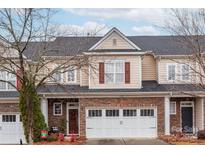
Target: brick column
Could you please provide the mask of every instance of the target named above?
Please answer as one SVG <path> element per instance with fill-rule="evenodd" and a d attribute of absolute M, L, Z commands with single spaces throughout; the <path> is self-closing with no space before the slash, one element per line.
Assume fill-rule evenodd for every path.
<path fill-rule="evenodd" d="M 164 125 L 165 129 L 165 135 L 170 135 L 170 101 L 169 97 L 165 97 L 164 100 L 164 110 L 165 116 L 164 114 L 165 122 L 164 124 L 166 125 Z"/>

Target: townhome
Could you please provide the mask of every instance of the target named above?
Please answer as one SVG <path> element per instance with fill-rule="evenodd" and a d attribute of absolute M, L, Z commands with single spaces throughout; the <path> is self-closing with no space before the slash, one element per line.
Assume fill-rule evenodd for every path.
<path fill-rule="evenodd" d="M 92 65 L 74 69 L 62 74 L 55 74 L 55 78 L 64 84 L 60 85 L 49 82 L 38 90 L 41 101 L 42 111 L 49 128 L 54 127 L 63 130 L 66 135 L 75 134 L 83 138 L 115 138 L 124 137 L 135 138 L 139 137 L 156 138 L 161 135 L 169 135 L 174 132 L 179 131 L 186 133 L 194 134 L 199 130 L 204 129 L 204 98 L 205 92 L 203 88 L 195 86 L 198 81 L 198 77 L 191 71 L 190 66 L 197 67 L 195 64 L 188 61 L 187 56 L 190 53 L 173 40 L 175 36 L 126 36 L 116 28 L 112 28 L 108 33 L 101 37 L 58 37 L 52 42 L 53 46 L 61 47 L 61 51 L 50 51 L 46 58 L 57 57 L 64 57 L 65 55 L 86 55 Z M 18 143 L 20 138 L 24 140 L 22 127 L 18 105 L 18 93 L 6 83 L 0 83 L 0 143 Z M 32 53 L 38 49 L 40 42 L 33 42 L 31 48 L 27 48 L 26 57 L 31 57 Z M 2 72 L 0 77 L 17 83 L 16 77 Z M 65 129 L 62 128 L 66 125 Z"/>

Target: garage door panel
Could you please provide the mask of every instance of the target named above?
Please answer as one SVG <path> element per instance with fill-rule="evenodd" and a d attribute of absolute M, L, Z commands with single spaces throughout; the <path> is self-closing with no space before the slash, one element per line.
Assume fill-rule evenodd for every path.
<path fill-rule="evenodd" d="M 107 138 L 128 137 L 157 137 L 157 117 L 154 115 L 157 115 L 156 110 L 155 108 L 147 109 L 142 109 L 143 111 L 139 108 L 135 109 L 126 109 L 126 111 L 122 111 L 125 109 L 118 109 L 119 111 L 119 117 L 118 115 L 114 117 L 106 117 L 106 114 L 104 114 L 100 117 L 96 119 L 88 118 L 86 120 L 86 134 L 87 138 Z M 101 109 L 102 113 L 106 113 L 106 109 Z M 92 130 L 87 128 L 92 127 Z"/>

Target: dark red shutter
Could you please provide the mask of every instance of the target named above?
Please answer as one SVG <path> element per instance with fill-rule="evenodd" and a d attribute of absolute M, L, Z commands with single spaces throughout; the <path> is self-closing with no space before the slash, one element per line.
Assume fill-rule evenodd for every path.
<path fill-rule="evenodd" d="M 105 63 L 101 62 L 99 64 L 99 82 L 100 84 L 104 84 L 104 64 Z"/>
<path fill-rule="evenodd" d="M 18 90 L 19 89 L 21 88 L 21 79 L 20 78 L 21 74 L 21 70 L 17 70 L 16 75 L 17 73 L 17 80 L 16 84 L 18 85 L 16 85 Z"/>
<path fill-rule="evenodd" d="M 130 62 L 125 62 L 125 83 L 128 84 L 130 83 Z"/>

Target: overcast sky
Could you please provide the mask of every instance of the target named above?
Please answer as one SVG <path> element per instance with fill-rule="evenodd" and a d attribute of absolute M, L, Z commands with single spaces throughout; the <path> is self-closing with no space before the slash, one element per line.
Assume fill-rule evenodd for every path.
<path fill-rule="evenodd" d="M 63 31 L 63 33 L 68 30 L 73 29 L 77 32 L 88 32 L 94 29 L 99 29 L 103 28 L 97 35 L 102 35 L 106 33 L 106 32 L 113 27 L 116 27 L 126 35 L 167 35 L 168 33 L 159 28 L 163 23 L 167 15 L 167 10 L 163 9 L 58 9 L 57 13 L 53 16 L 53 22 L 59 26 L 59 31 Z"/>

